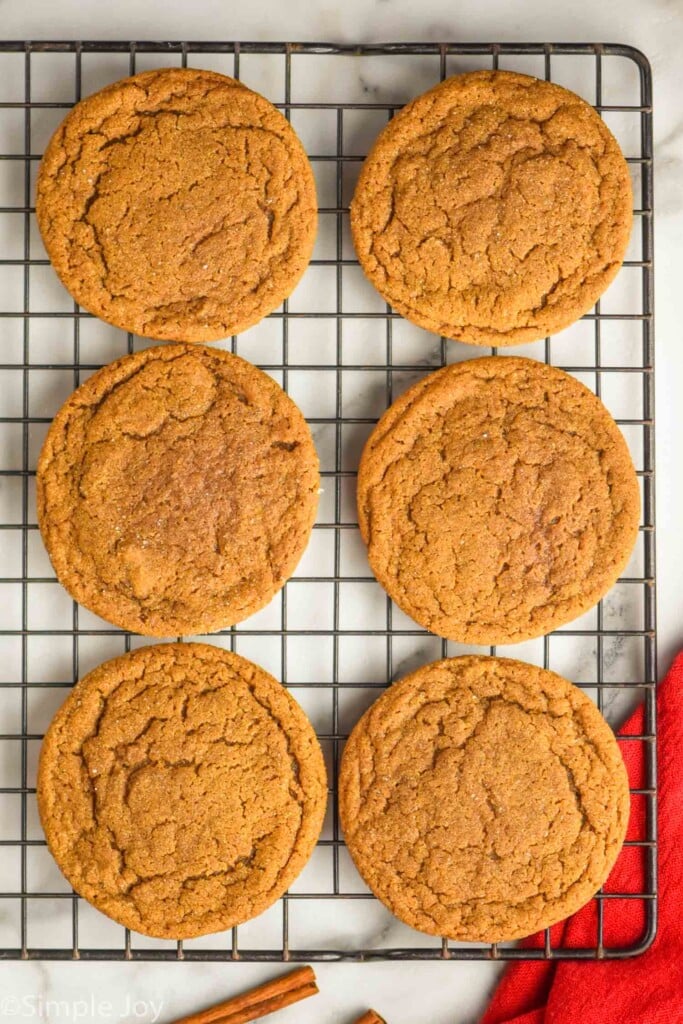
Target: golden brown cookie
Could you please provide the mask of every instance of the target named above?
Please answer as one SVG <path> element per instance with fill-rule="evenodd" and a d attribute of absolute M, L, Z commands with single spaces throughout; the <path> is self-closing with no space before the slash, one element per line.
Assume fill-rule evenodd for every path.
<path fill-rule="evenodd" d="M 351 207 L 351 225 L 356 252 L 367 276 L 391 306 L 408 319 L 435 333 L 471 344 L 501 346 L 537 340 L 565 328 L 590 309 L 615 276 L 624 258 L 632 223 L 632 192 L 628 167 L 616 141 L 595 110 L 580 97 L 557 85 L 507 71 L 481 71 L 452 77 L 409 103 L 383 130 L 363 166 Z"/>
<path fill-rule="evenodd" d="M 240 622 L 267 603 L 293 572 L 308 542 L 318 505 L 318 462 L 310 431 L 299 409 L 270 377 L 242 359 L 218 349 L 180 344 L 147 349 L 108 365 L 88 379 L 63 406 L 50 427 L 37 466 L 37 499 L 39 528 L 59 580 L 79 603 L 121 628 L 153 636 L 189 635 L 217 630 Z"/>
<path fill-rule="evenodd" d="M 458 940 L 493 942 L 523 937 L 563 919 L 584 905 L 605 881 L 624 840 L 629 812 L 628 780 L 615 737 L 589 697 L 557 674 L 515 660 L 482 656 L 454 658 L 429 664 L 391 687 L 361 718 L 345 747 L 339 781 L 341 821 L 349 851 L 366 883 L 400 920 L 421 931 Z"/>
<path fill-rule="evenodd" d="M 520 357 L 487 357 L 452 365 L 423 378 L 388 409 L 369 438 L 361 459 L 358 480 L 358 520 L 374 574 L 396 603 L 419 624 L 441 636 L 466 643 L 493 644 L 516 642 L 545 634 L 580 615 L 598 601 L 616 581 L 627 562 L 637 537 L 641 506 L 637 478 L 625 440 L 601 401 L 580 382 L 559 369 Z"/>
<path fill-rule="evenodd" d="M 102 664 L 78 683 L 53 720 L 42 745 L 37 790 L 40 815 L 50 851 L 74 890 L 122 925 L 153 937 L 180 939 L 223 930 L 254 917 L 276 901 L 298 875 L 311 854 L 321 830 L 326 803 L 326 775 L 321 751 L 312 727 L 299 705 L 271 675 L 242 657 L 207 644 L 152 645 Z"/>
<path fill-rule="evenodd" d="M 310 260 L 316 231 L 317 205 L 313 172 L 300 142 L 284 116 L 263 97 L 224 75 L 196 69 L 169 68 L 145 72 L 115 83 L 75 105 L 47 146 L 38 177 L 36 210 L 41 233 L 51 261 L 66 288 L 80 305 L 117 327 L 161 340 L 212 341 L 244 330 L 272 311 L 292 292 Z"/>

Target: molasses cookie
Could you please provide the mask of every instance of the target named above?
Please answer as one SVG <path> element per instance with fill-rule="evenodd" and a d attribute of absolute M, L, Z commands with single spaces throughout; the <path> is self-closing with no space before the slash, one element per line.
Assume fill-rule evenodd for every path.
<path fill-rule="evenodd" d="M 577 688 L 554 673 L 514 660 L 481 656 L 455 658 L 430 664 L 390 687 L 357 723 L 344 750 L 340 776 L 340 813 L 347 846 L 361 875 L 376 895 L 403 922 L 421 931 L 463 941 L 495 942 L 523 937 L 565 918 L 585 904 L 606 880 L 624 840 L 630 808 L 627 775 L 614 735 L 591 700 Z"/>
<path fill-rule="evenodd" d="M 575 378 L 554 367 L 519 357 L 486 357 L 452 365 L 423 378 L 388 409 L 369 438 L 361 459 L 358 480 L 358 516 L 373 573 L 399 606 L 419 624 L 441 636 L 464 643 L 505 644 L 543 635 L 581 615 L 608 591 L 625 567 L 637 537 L 641 506 L 637 478 L 625 440 L 601 401 Z"/>
<path fill-rule="evenodd" d="M 238 655 L 203 644 L 171 644 L 146 647 L 103 664 L 78 683 L 51 723 L 42 747 L 38 777 L 38 806 L 49 849 L 74 890 L 123 926 L 154 937 L 180 939 L 224 930 L 258 915 L 282 895 L 306 863 L 320 834 L 326 802 L 326 775 L 320 748 L 310 722 L 288 692 L 265 671 Z"/>
<path fill-rule="evenodd" d="M 314 178 L 302 145 L 284 116 L 263 97 L 224 75 L 196 69 L 169 68 L 145 72 L 115 83 L 78 103 L 63 121 L 47 147 L 39 173 L 36 205 L 38 222 L 48 254 L 65 287 L 81 306 L 103 319 L 132 333 L 162 340 L 213 341 L 244 330 L 274 310 L 294 289 L 310 260 L 316 231 L 317 208 Z"/>
<path fill-rule="evenodd" d="M 238 623 L 264 606 L 291 576 L 306 546 L 317 510 L 319 482 L 318 461 L 310 432 L 299 409 L 270 377 L 240 358 L 218 349 L 180 344 L 147 349 L 121 359 L 92 375 L 66 402 L 51 425 L 38 462 L 37 483 L 38 523 L 58 579 L 78 602 L 119 627 L 152 636 L 189 635 L 213 631 Z"/>
<path fill-rule="evenodd" d="M 596 111 L 580 97 L 558 85 L 507 71 L 481 71 L 452 77 L 409 103 L 382 131 L 363 166 L 351 207 L 351 225 L 356 252 L 366 275 L 393 308 L 418 325 L 443 336 L 477 345 L 503 346 L 536 340 L 564 329 L 590 309 L 615 276 L 624 258 L 632 223 L 632 193 L 628 167 L 616 141 Z"/>

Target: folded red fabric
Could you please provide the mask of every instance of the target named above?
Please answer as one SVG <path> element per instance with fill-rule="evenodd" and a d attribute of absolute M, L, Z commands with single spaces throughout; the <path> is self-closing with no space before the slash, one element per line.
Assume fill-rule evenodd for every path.
<path fill-rule="evenodd" d="M 683 655 L 681 651 L 657 692 L 659 780 L 658 798 L 659 838 L 659 925 L 656 940 L 642 956 L 618 961 L 559 961 L 520 962 L 508 968 L 480 1024 L 676 1024 L 683 1021 L 683 787 Z M 644 930 L 643 900 L 615 900 L 604 903 L 604 940 L 606 946 L 623 946 L 638 941 Z M 596 910 L 593 902 L 572 917 L 551 929 L 553 946 L 594 946 L 596 935 Z M 644 881 L 644 859 L 642 847 L 624 847 L 605 887 L 606 892 L 639 892 Z M 643 743 L 623 741 L 621 746 L 633 788 L 644 786 Z M 628 839 L 645 837 L 645 797 L 633 797 Z M 637 734 L 643 730 L 643 710 L 641 706 L 621 729 L 622 734 Z M 527 945 L 542 945 L 544 937 L 535 935 Z"/>

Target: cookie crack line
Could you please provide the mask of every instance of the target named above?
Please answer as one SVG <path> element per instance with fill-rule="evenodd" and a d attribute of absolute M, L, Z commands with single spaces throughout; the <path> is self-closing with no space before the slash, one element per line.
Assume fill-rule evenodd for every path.
<path fill-rule="evenodd" d="M 105 165 L 91 184 L 91 193 L 86 197 L 81 217 L 91 228 L 99 255 L 105 269 L 105 274 L 101 279 L 102 284 L 113 298 L 125 298 L 131 287 L 130 283 L 120 292 L 108 285 L 109 265 L 106 253 L 106 245 L 94 220 L 89 217 L 89 212 L 97 200 L 101 198 L 100 183 L 110 172 L 110 166 Z M 242 220 L 234 220 L 232 213 L 225 214 L 219 221 L 217 227 L 207 229 L 186 249 L 183 242 L 184 255 L 180 258 L 180 266 L 190 261 L 199 246 L 223 233 L 227 226 L 232 229 L 248 224 L 260 211 L 268 220 L 268 240 L 272 241 L 271 237 L 273 212 L 260 200 L 257 204 L 258 210 L 253 210 Z M 159 112 L 138 115 L 143 123 L 136 129 L 126 134 L 110 139 L 99 148 L 99 153 L 118 144 L 123 144 L 140 136 L 148 127 L 148 122 L 169 114 L 180 114 L 184 112 L 165 109 Z M 178 302 L 167 302 L 148 306 L 145 314 L 150 321 L 157 313 L 178 309 L 179 305 L 187 306 L 210 298 L 203 285 L 197 293 Z M 215 127 L 224 130 L 231 129 L 246 134 L 256 132 L 284 142 L 282 133 L 267 129 L 226 123 Z M 260 273 L 260 281 L 246 294 L 254 294 L 271 275 L 272 266 L 288 256 L 289 246 L 284 252 L 271 255 Z M 166 203 L 178 195 L 191 193 L 201 182 L 195 181 L 183 189 L 178 189 L 174 193 L 161 195 L 160 200 Z M 130 211 L 128 205 L 120 215 L 118 222 L 113 222 L 107 228 L 107 233 L 114 234 L 117 228 L 126 218 Z M 72 272 L 78 274 L 78 253 L 72 254 L 70 268 Z M 289 212 L 298 204 L 298 197 L 296 202 L 290 205 Z M 57 172 L 57 182 L 63 169 Z"/>
<path fill-rule="evenodd" d="M 327 789 L 324 761 L 312 727 L 292 697 L 265 671 L 235 654 L 203 644 L 187 643 L 146 647 L 100 666 L 78 683 L 48 729 L 42 750 L 38 778 L 39 809 L 49 848 L 75 890 L 122 925 L 159 937 L 187 938 L 241 924 L 273 903 L 292 882 L 312 852 L 322 825 Z"/>
<path fill-rule="evenodd" d="M 402 921 L 427 933 L 468 941 L 492 942 L 518 938 L 553 924 L 586 903 L 606 879 L 624 839 L 629 807 L 628 781 L 615 736 L 587 695 L 556 674 L 512 659 L 468 656 L 432 663 L 393 685 L 358 721 L 343 752 L 339 786 L 342 829 L 352 858 L 369 887 Z"/>
<path fill-rule="evenodd" d="M 576 270 L 566 274 L 559 273 L 559 267 L 556 280 L 542 292 L 536 306 L 526 314 L 526 321 L 517 324 L 518 328 L 533 328 L 537 314 L 546 308 L 553 296 L 567 280 L 575 276 Z M 518 171 L 521 162 L 518 153 L 503 160 L 501 166 L 504 172 L 504 178 L 495 191 L 495 197 L 500 201 L 511 186 L 510 181 L 511 171 Z M 555 242 L 538 241 L 529 247 L 520 262 L 528 261 L 535 252 L 555 251 Z M 383 264 L 382 249 L 376 237 L 372 239 L 371 251 L 389 279 L 391 276 L 389 266 Z M 415 242 L 419 251 L 430 238 L 437 237 L 449 250 L 449 259 L 455 260 L 457 255 L 444 237 L 428 234 Z M 476 199 L 459 205 L 457 209 L 458 216 L 462 217 L 468 208 L 477 208 L 482 200 Z M 397 215 L 392 201 L 390 218 L 386 228 L 395 220 L 410 234 L 410 228 Z M 449 220 L 454 213 L 452 207 L 439 205 L 438 197 L 434 195 L 434 203 Z M 571 166 L 553 146 L 547 146 L 547 150 L 561 163 Z M 488 258 L 495 244 L 489 234 L 483 252 Z M 595 168 L 599 172 L 599 166 L 589 146 L 579 146 L 585 149 Z M 496 335 L 509 335 L 509 328 L 497 330 L 487 325 L 487 330 Z M 533 205 L 519 192 L 519 199 L 528 208 L 533 209 Z M 500 127 L 485 141 L 489 143 L 500 136 Z M 537 159 L 538 153 L 531 150 L 524 160 Z M 528 119 L 542 127 L 551 117 L 539 121 Z M 618 270 L 618 265 L 607 265 L 607 273 Z M 402 158 L 397 156 L 389 172 L 393 173 L 397 162 Z M 419 307 L 411 306 L 413 314 L 419 316 Z M 500 213 L 493 227 L 494 231 L 499 227 Z M 392 297 L 400 302 L 402 295 L 398 292 Z M 513 121 L 524 123 L 522 119 L 509 117 Z M 592 238 L 598 230 L 599 224 L 593 230 Z M 599 156 L 604 156 L 604 146 L 600 151 Z M 577 231 L 579 225 L 570 225 Z M 566 150 L 566 141 L 561 148 Z M 575 140 L 571 140 L 572 144 L 578 145 Z M 480 143 L 480 149 L 487 143 Z M 471 119 L 466 119 L 466 127 Z M 425 295 L 421 293 L 420 298 L 424 299 Z M 499 238 L 501 232 L 495 232 Z"/>
<path fill-rule="evenodd" d="M 53 136 L 40 167 L 36 205 L 39 226 L 51 261 L 65 286 L 85 309 L 124 329 L 161 340 L 214 341 L 247 329 L 278 306 L 294 289 L 311 257 L 317 225 L 317 205 L 313 172 L 300 141 L 283 115 L 262 97 L 225 76 L 193 69 L 160 69 L 120 81 L 78 103 Z"/>
<path fill-rule="evenodd" d="M 579 97 L 556 85 L 509 72 L 478 72 L 453 77 L 408 104 L 383 130 L 364 164 L 351 206 L 351 228 L 357 255 L 367 276 L 393 308 L 419 325 L 447 337 L 479 345 L 508 345 L 539 339 L 559 331 L 587 312 L 617 273 L 625 254 L 632 222 L 632 196 L 629 170 L 617 143 L 597 113 Z"/>
<path fill-rule="evenodd" d="M 414 786 L 418 787 L 422 781 L 436 770 L 438 757 L 447 749 L 452 754 L 455 750 L 462 752 L 462 763 L 467 764 L 467 748 L 476 742 L 486 728 L 492 709 L 511 706 L 519 709 L 533 720 L 534 715 L 550 714 L 555 717 L 570 717 L 569 712 L 556 716 L 546 710 L 542 712 L 530 712 L 528 706 L 506 695 L 480 700 L 479 705 L 482 715 L 469 736 L 460 744 L 439 747 L 439 739 L 435 742 L 432 763 L 415 772 Z M 589 817 L 584 805 L 582 794 L 576 784 L 572 769 L 558 754 L 554 756 L 566 774 L 569 790 L 575 801 L 580 817 L 580 831 L 591 831 Z M 495 851 L 495 845 L 489 834 L 489 829 L 500 817 L 500 808 L 482 779 L 481 786 L 485 795 L 485 801 L 491 813 L 491 822 L 485 825 L 485 840 L 495 852 L 486 855 L 492 860 L 503 860 Z M 371 819 L 361 818 L 348 829 L 350 834 L 359 829 L 374 831 L 381 828 L 381 819 L 387 812 L 389 804 L 389 799 L 378 809 Z M 580 741 L 588 747 L 596 758 L 601 759 L 599 748 L 584 730 L 580 730 Z M 455 776 L 449 798 L 457 800 L 461 783 L 460 776 Z M 544 894 L 540 891 L 519 901 L 518 906 L 529 903 Z M 572 878 L 567 883 L 564 891 L 554 893 L 554 899 L 562 896 L 578 881 Z M 471 896 L 472 901 L 478 904 L 485 904 L 488 900 L 478 896 Z M 442 721 L 439 725 L 439 738 L 445 734 Z M 439 849 L 439 843 L 429 843 L 430 850 Z M 442 832 L 442 826 L 435 824 L 433 832 Z M 473 845 L 469 849 L 480 852 L 480 847 Z M 435 894 L 435 890 L 425 883 L 425 887 Z M 374 782 L 368 785 L 367 790 L 372 791 Z M 415 716 L 410 721 L 415 725 Z M 424 705 L 419 712 L 424 713 Z M 378 776 L 375 769 L 374 780 Z M 401 741 L 397 740 L 394 749 Z M 444 905 L 451 906 L 445 900 Z M 457 847 L 461 850 L 466 847 Z"/>

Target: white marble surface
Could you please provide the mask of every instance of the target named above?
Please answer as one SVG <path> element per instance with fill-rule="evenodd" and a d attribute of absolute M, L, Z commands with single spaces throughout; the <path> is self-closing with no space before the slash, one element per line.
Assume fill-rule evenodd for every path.
<path fill-rule="evenodd" d="M 5 38 L 278 39 L 360 42 L 396 40 L 559 40 L 627 42 L 639 47 L 649 56 L 655 71 L 656 209 L 658 395 L 657 400 L 660 647 L 663 668 L 683 638 L 678 612 L 683 549 L 678 533 L 683 487 L 679 480 L 683 430 L 676 388 L 683 379 L 683 352 L 678 314 L 682 149 L 678 52 L 683 52 L 683 7 L 678 0 L 604 0 L 600 5 L 584 0 L 568 4 L 554 0 L 484 1 L 425 0 L 421 5 L 405 0 L 347 0 L 342 4 L 292 0 L 277 4 L 259 0 L 239 5 L 217 0 L 141 4 L 125 0 L 110 5 L 72 0 L 0 0 L 0 30 Z M 0 1019 L 167 1021 L 266 978 L 282 968 L 247 964 L 96 964 L 0 963 Z M 341 1024 L 372 1004 L 393 1024 L 460 1024 L 477 1020 L 497 975 L 496 965 L 451 962 L 431 964 L 326 964 L 317 968 L 323 995 L 277 1017 L 284 1022 Z M 373 384 L 365 380 L 349 381 L 347 414 L 372 415 Z M 553 666 L 575 678 L 591 668 L 591 652 L 571 647 Z M 429 644 L 407 643 L 395 663 L 396 674 L 433 655 Z M 365 922 L 371 942 L 401 942 L 401 933 L 379 918 Z M 616 645 L 607 653 L 606 664 L 618 675 L 638 669 L 628 651 Z M 49 379 L 40 400 L 58 405 L 70 388 L 69 381 Z M 37 614 L 57 618 L 65 611 L 48 591 L 36 595 Z M 94 649 L 82 651 L 83 667 L 116 651 L 116 640 L 104 638 Z M 253 361 L 270 362 L 267 331 L 251 339 Z M 298 294 L 298 303 L 325 302 L 323 283 L 312 282 Z M 92 341 L 103 361 L 117 354 L 117 339 L 104 335 Z M 266 73 L 254 67 L 244 80 L 272 96 Z M 612 615 L 625 624 L 631 611 L 618 592 L 612 595 Z M 40 945 L 56 923 L 48 907 L 36 924 Z M 45 872 L 41 884 L 58 884 L 49 862 L 35 869 Z M 431 83 L 410 81 L 401 85 L 406 97 Z M 34 709 L 37 726 L 52 710 L 48 702 Z M 49 282 L 45 283 L 45 302 L 62 301 Z M 345 926 L 333 917 L 325 926 L 340 935 Z M 316 430 L 319 447 L 330 446 L 323 427 Z M 268 665 L 269 651 L 245 651 Z M 314 71 L 301 88 L 316 89 Z M 41 550 L 35 549 L 35 573 L 43 563 Z M 359 301 L 372 303 L 372 296 L 360 288 Z M 358 145 L 368 129 L 358 125 Z M 536 651 L 515 651 L 532 659 Z M 54 346 L 58 341 L 46 335 L 45 343 Z M 306 408 L 307 395 L 296 396 Z M 348 559 L 362 557 L 350 549 Z M 324 711 L 310 706 L 312 716 Z M 364 88 L 359 77 L 353 88 Z"/>

